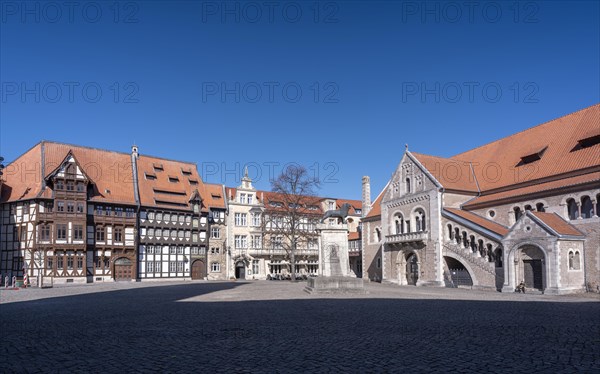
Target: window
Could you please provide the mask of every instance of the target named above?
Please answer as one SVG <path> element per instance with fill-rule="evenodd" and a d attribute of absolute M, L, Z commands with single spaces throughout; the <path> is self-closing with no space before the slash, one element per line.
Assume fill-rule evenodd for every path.
<path fill-rule="evenodd" d="M 174 230 L 174 229 L 170 231 L 171 240 L 172 239 L 176 239 L 177 237 L 177 230 Z"/>
<path fill-rule="evenodd" d="M 110 216 L 112 213 L 112 207 L 106 207 L 105 210 L 105 216 Z"/>
<path fill-rule="evenodd" d="M 212 227 L 211 230 L 211 238 L 215 239 L 219 239 L 220 237 L 220 228 L 218 227 Z"/>
<path fill-rule="evenodd" d="M 67 270 L 72 270 L 73 268 L 73 262 L 74 258 L 73 253 L 68 253 L 67 256 Z"/>
<path fill-rule="evenodd" d="M 43 203 L 44 211 L 47 213 L 52 213 L 53 211 L 53 206 L 54 208 L 53 202 L 49 201 L 51 202 L 45 202 Z"/>
<path fill-rule="evenodd" d="M 518 221 L 522 215 L 522 213 L 520 207 L 514 207 L 513 210 L 515 218 L 515 221 Z"/>
<path fill-rule="evenodd" d="M 581 199 L 581 217 L 584 219 L 591 218 L 594 214 L 594 207 L 592 202 L 589 196 L 583 196 Z"/>
<path fill-rule="evenodd" d="M 76 187 L 77 192 L 83 192 L 85 191 L 85 187 L 84 183 L 80 182 L 77 182 Z"/>
<path fill-rule="evenodd" d="M 79 269 L 83 269 L 83 255 L 82 253 L 78 253 L 77 256 L 77 268 Z"/>
<path fill-rule="evenodd" d="M 155 172 L 159 172 L 160 170 L 160 172 L 164 171 L 164 168 L 162 164 L 158 164 L 156 163 L 152 165 L 154 166 L 153 167 Z"/>
<path fill-rule="evenodd" d="M 211 272 L 220 272 L 220 263 L 216 262 L 213 262 L 211 265 Z"/>
<path fill-rule="evenodd" d="M 242 249 L 247 247 L 246 238 L 246 236 L 244 235 L 235 235 L 235 248 Z"/>
<path fill-rule="evenodd" d="M 183 254 L 184 252 L 184 248 L 181 246 L 177 246 L 177 254 Z"/>
<path fill-rule="evenodd" d="M 156 220 L 158 221 L 162 221 L 163 218 L 162 213 L 158 212 L 160 213 L 156 213 Z"/>
<path fill-rule="evenodd" d="M 146 173 L 145 172 L 145 176 L 146 180 L 155 180 L 157 179 L 156 174 Z"/>
<path fill-rule="evenodd" d="M 64 212 L 65 208 L 65 204 L 64 201 L 58 201 L 56 202 L 57 206 L 57 212 Z"/>
<path fill-rule="evenodd" d="M 59 179 L 60 180 L 56 180 L 56 186 L 55 184 L 56 190 L 64 190 L 64 181 Z"/>
<path fill-rule="evenodd" d="M 151 221 L 155 219 L 155 213 L 153 212 L 148 212 L 147 215 L 147 219 Z"/>
<path fill-rule="evenodd" d="M 123 232 L 122 228 L 115 228 L 114 235 L 114 241 L 117 242 L 123 242 Z"/>
<path fill-rule="evenodd" d="M 126 208 L 125 211 L 126 217 L 130 218 L 135 216 L 135 212 L 134 208 Z"/>
<path fill-rule="evenodd" d="M 261 225 L 261 219 L 260 214 L 256 213 L 253 213 L 252 216 L 252 225 L 256 227 Z"/>
<path fill-rule="evenodd" d="M 67 225 L 65 224 L 58 224 L 56 225 L 57 229 L 57 240 L 66 240 L 67 236 Z"/>
<path fill-rule="evenodd" d="M 46 259 L 46 269 L 49 270 L 53 270 L 53 258 L 52 256 L 48 256 Z"/>
<path fill-rule="evenodd" d="M 178 221 L 180 224 L 184 224 L 185 220 L 186 217 L 183 215 L 179 215 L 178 217 Z"/>
<path fill-rule="evenodd" d="M 58 253 L 57 254 L 57 270 L 63 270 L 64 266 L 64 254 L 60 252 Z"/>
<path fill-rule="evenodd" d="M 159 261 L 155 261 L 154 264 L 155 269 L 155 273 L 160 273 L 162 270 L 162 263 Z"/>
<path fill-rule="evenodd" d="M 173 261 L 170 261 L 169 264 L 169 271 L 172 272 L 176 272 L 177 268 L 177 262 Z"/>
<path fill-rule="evenodd" d="M 283 240 L 282 236 L 276 236 L 276 237 L 272 239 L 272 245 L 273 249 L 282 249 L 283 247 Z"/>
<path fill-rule="evenodd" d="M 67 212 L 70 213 L 74 213 L 75 208 L 75 204 L 72 202 L 67 202 Z"/>
<path fill-rule="evenodd" d="M 259 249 L 262 247 L 262 243 L 261 236 L 259 235 L 252 235 L 252 240 L 251 244 L 252 248 Z"/>
<path fill-rule="evenodd" d="M 39 230 L 40 239 L 45 241 L 50 240 L 50 237 L 51 225 L 47 224 L 40 226 L 40 232 Z"/>
<path fill-rule="evenodd" d="M 162 236 L 162 229 L 158 228 L 155 230 L 155 234 L 156 238 L 161 238 Z"/>
<path fill-rule="evenodd" d="M 149 273 L 153 273 L 154 271 L 154 262 L 152 261 L 148 261 L 146 264 L 146 272 Z"/>
<path fill-rule="evenodd" d="M 75 187 L 74 181 L 67 181 L 66 184 L 66 190 L 69 191 L 74 191 Z"/>
<path fill-rule="evenodd" d="M 245 213 L 235 213 L 235 225 L 238 226 L 246 226 L 247 224 L 247 214 Z"/>
<path fill-rule="evenodd" d="M 259 272 L 259 260 L 253 260 L 252 263 L 252 270 L 253 274 L 258 274 Z"/>
<path fill-rule="evenodd" d="M 377 268 L 381 268 L 382 263 L 381 261 L 381 257 L 378 257 L 377 260 Z"/>
<path fill-rule="evenodd" d="M 570 220 L 574 220 L 578 218 L 579 218 L 579 208 L 575 200 L 571 198 L 572 199 L 567 200 L 567 204 L 568 216 Z"/>
<path fill-rule="evenodd" d="M 97 227 L 96 228 L 96 241 L 104 241 L 105 239 L 105 228 L 100 226 L 99 226 Z"/>
<path fill-rule="evenodd" d="M 328 203 L 328 209 L 330 210 L 334 210 L 335 208 L 335 202 L 331 201 L 329 202 Z"/>
<path fill-rule="evenodd" d="M 84 213 L 84 204 L 80 202 L 78 202 L 77 205 L 77 213 Z"/>
<path fill-rule="evenodd" d="M 123 215 L 123 208 L 121 207 L 115 207 L 115 216 L 120 217 Z"/>
<path fill-rule="evenodd" d="M 170 246 L 169 249 L 169 253 L 172 254 L 176 254 L 176 247 L 174 246 Z"/>
<path fill-rule="evenodd" d="M 198 181 L 194 179 L 187 179 L 189 180 L 189 184 L 192 185 L 198 185 Z"/>
<path fill-rule="evenodd" d="M 83 226 L 81 225 L 74 225 L 73 228 L 73 239 L 76 240 L 83 240 Z"/>
<path fill-rule="evenodd" d="M 168 223 L 171 219 L 171 215 L 169 213 L 165 213 L 163 216 L 164 221 Z"/>
<path fill-rule="evenodd" d="M 545 212 L 544 204 L 542 203 L 537 203 L 536 206 L 536 210 L 539 212 Z"/>
<path fill-rule="evenodd" d="M 381 230 L 378 228 L 375 229 L 375 234 L 376 240 L 377 242 L 381 241 Z"/>
<path fill-rule="evenodd" d="M 174 183 L 179 183 L 179 179 L 178 177 L 170 176 L 169 177 L 169 182 Z"/>
<path fill-rule="evenodd" d="M 184 270 L 184 262 L 182 261 L 178 261 L 177 264 L 177 272 L 183 272 Z"/>
<path fill-rule="evenodd" d="M 405 180 L 405 184 L 406 194 L 411 193 L 411 182 L 410 178 L 406 178 Z"/>
<path fill-rule="evenodd" d="M 247 199 L 247 203 L 249 204 L 253 204 L 253 196 L 252 194 L 248 194 Z"/>
<path fill-rule="evenodd" d="M 177 235 L 179 239 L 183 239 L 185 234 L 186 233 L 182 230 L 178 230 L 177 233 Z"/>
<path fill-rule="evenodd" d="M 240 196 L 240 203 L 245 204 L 247 200 L 246 199 L 246 195 L 245 193 L 241 193 Z"/>
<path fill-rule="evenodd" d="M 96 205 L 95 210 L 95 214 L 98 215 L 103 215 L 103 207 L 100 205 Z"/>
<path fill-rule="evenodd" d="M 25 226 L 21 226 L 20 229 L 20 241 L 26 241 L 27 239 L 27 227 Z"/>

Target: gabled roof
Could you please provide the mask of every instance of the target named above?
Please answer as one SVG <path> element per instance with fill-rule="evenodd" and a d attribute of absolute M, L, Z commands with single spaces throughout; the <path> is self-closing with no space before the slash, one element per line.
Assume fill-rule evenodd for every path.
<path fill-rule="evenodd" d="M 539 223 L 545 226 L 553 231 L 560 236 L 583 237 L 585 236 L 582 233 L 556 213 L 536 212 L 532 211 L 528 211 L 527 214 L 531 216 Z"/>
<path fill-rule="evenodd" d="M 453 208 L 444 208 L 444 211 L 452 215 L 457 216 L 461 218 L 470 222 L 475 225 L 492 232 L 500 236 L 500 237 L 504 237 L 509 232 L 509 228 L 492 221 L 491 221 L 476 214 L 462 210 Z"/>
<path fill-rule="evenodd" d="M 524 200 L 530 195 L 551 194 L 555 194 L 557 190 L 577 186 L 584 186 L 588 184 L 596 185 L 600 185 L 600 172 L 593 172 L 591 173 L 575 176 L 538 184 L 534 184 L 519 188 L 511 189 L 505 191 L 483 195 L 469 201 L 462 206 L 465 209 L 474 209 L 490 205 L 495 205 L 510 201 L 515 199 Z"/>
<path fill-rule="evenodd" d="M 204 189 L 205 193 L 203 194 L 204 202 L 209 208 L 217 208 L 224 209 L 226 208 L 225 203 L 225 199 L 223 186 L 218 184 L 209 184 L 204 184 Z"/>
<path fill-rule="evenodd" d="M 368 213 L 364 218 L 368 218 L 377 217 L 381 215 L 381 202 L 390 182 L 388 180 L 388 182 L 371 205 L 371 209 Z"/>
<path fill-rule="evenodd" d="M 151 156 L 139 155 L 137 160 L 138 178 L 138 183 L 140 195 L 140 205 L 148 207 L 159 207 L 169 209 L 191 210 L 192 206 L 189 201 L 195 190 L 199 192 L 203 201 L 202 208 L 206 210 L 207 198 L 201 194 L 205 191 L 204 184 L 199 175 L 195 164 L 187 162 L 163 159 Z M 146 175 L 154 175 L 150 179 Z"/>
<path fill-rule="evenodd" d="M 473 171 L 471 162 L 444 158 L 412 152 L 410 152 L 445 189 L 450 190 L 456 190 L 477 193 L 479 190 Z"/>
<path fill-rule="evenodd" d="M 89 199 L 93 201 L 127 204 L 135 205 L 131 160 L 129 154 L 56 142 L 42 141 L 7 166 L 5 173 L 5 182 L 2 189 L 2 202 L 9 202 L 40 197 L 51 197 L 48 188 L 44 188 L 43 181 L 61 165 L 70 152 L 92 184 L 95 194 Z"/>
<path fill-rule="evenodd" d="M 361 238 L 360 232 L 356 231 L 357 232 L 349 232 L 348 235 L 348 239 L 349 241 L 354 240 L 360 240 Z"/>
<path fill-rule="evenodd" d="M 538 180 L 558 179 L 561 175 L 572 176 L 574 172 L 582 173 L 597 170 L 600 165 L 600 144 L 582 147 L 582 140 L 593 139 L 600 134 L 600 103 L 593 106 L 520 132 L 454 156 L 447 158 L 411 153 L 446 189 L 458 190 L 470 193 L 480 191 L 484 194 L 488 192 L 493 193 L 499 189 L 520 188 L 522 183 Z"/>

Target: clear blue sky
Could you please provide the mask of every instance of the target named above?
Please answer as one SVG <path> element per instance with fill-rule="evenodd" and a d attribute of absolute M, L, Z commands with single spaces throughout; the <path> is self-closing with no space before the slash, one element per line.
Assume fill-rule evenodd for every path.
<path fill-rule="evenodd" d="M 53 140 L 127 152 L 135 140 L 141 153 L 196 162 L 205 181 L 237 185 L 240 177 L 230 174 L 251 162 L 251 177 L 262 167 L 258 188 L 269 189 L 268 174 L 278 173 L 286 162 L 297 162 L 317 171 L 325 183 L 319 194 L 360 199 L 362 175 L 371 175 L 373 196 L 382 188 L 400 160 L 406 142 L 413 151 L 446 157 L 600 102 L 600 10 L 598 1 L 483 2 L 428 2 L 425 9 L 422 1 L 374 2 L 321 2 L 305 1 L 273 3 L 261 2 L 224 2 L 160 1 L 118 2 L 116 8 L 113 1 L 81 2 L 71 8 L 62 2 L 2 1 L 0 11 L 0 152 L 9 162 L 42 139 Z"/>

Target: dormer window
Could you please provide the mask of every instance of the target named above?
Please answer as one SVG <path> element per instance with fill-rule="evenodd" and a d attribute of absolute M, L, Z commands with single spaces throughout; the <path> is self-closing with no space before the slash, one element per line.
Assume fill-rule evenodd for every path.
<path fill-rule="evenodd" d="M 246 204 L 246 195 L 245 193 L 241 193 L 239 198 L 240 202 L 240 203 L 245 204 Z"/>
<path fill-rule="evenodd" d="M 198 185 L 198 181 L 194 179 L 187 179 L 189 180 L 189 184 L 192 185 Z"/>
<path fill-rule="evenodd" d="M 145 172 L 145 176 L 146 180 L 155 180 L 157 179 L 156 174 L 146 173 Z"/>
<path fill-rule="evenodd" d="M 169 182 L 174 183 L 179 183 L 179 178 L 175 176 L 169 176 Z"/>
<path fill-rule="evenodd" d="M 153 166 L 155 172 L 160 172 L 164 171 L 164 168 L 162 164 L 154 163 Z"/>
<path fill-rule="evenodd" d="M 580 149 L 587 148 L 600 144 L 600 134 L 596 134 L 596 135 L 591 136 L 578 140 L 578 144 L 576 146 L 574 150 L 578 150 Z"/>
<path fill-rule="evenodd" d="M 181 171 L 183 175 L 187 176 L 191 176 L 192 174 L 192 173 L 191 169 L 183 169 L 182 167 Z"/>
<path fill-rule="evenodd" d="M 520 166 L 532 163 L 541 159 L 547 148 L 547 146 L 546 146 L 541 149 L 535 152 L 521 157 L 521 161 L 516 166 Z"/>

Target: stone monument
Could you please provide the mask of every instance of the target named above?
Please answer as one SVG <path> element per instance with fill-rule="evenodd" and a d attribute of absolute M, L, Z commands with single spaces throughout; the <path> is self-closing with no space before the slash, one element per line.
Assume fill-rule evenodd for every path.
<path fill-rule="evenodd" d="M 350 206 L 345 203 L 340 210 L 326 212 L 321 224 L 317 225 L 317 231 L 319 234 L 319 262 L 318 277 L 309 278 L 305 290 L 309 293 L 365 293 L 363 279 L 361 278 L 356 278 L 355 274 L 350 270 L 348 247 L 348 226 L 344 223 Z M 339 218 L 342 223 L 322 223 L 325 219 L 332 217 Z"/>

